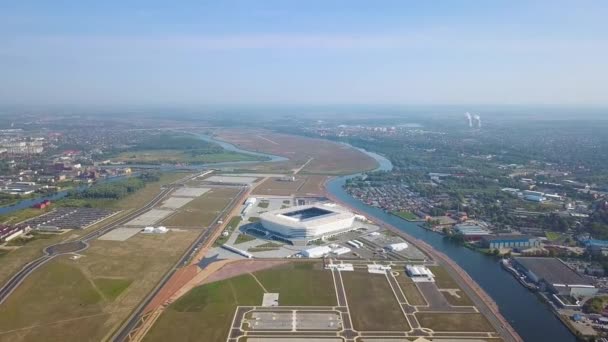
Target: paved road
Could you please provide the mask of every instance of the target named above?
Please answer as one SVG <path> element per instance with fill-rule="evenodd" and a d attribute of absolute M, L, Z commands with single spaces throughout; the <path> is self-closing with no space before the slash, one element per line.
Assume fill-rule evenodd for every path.
<path fill-rule="evenodd" d="M 140 323 L 144 310 L 171 278 L 179 268 L 188 265 L 191 259 L 201 247 L 205 245 L 214 234 L 217 229 L 222 226 L 218 221 L 227 219 L 227 215 L 235 204 L 246 190 L 246 187 L 241 187 L 241 191 L 236 195 L 231 203 L 221 212 L 216 217 L 213 225 L 203 231 L 201 234 L 169 272 L 163 278 L 155 288 L 140 304 L 123 326 L 119 329 L 112 340 L 116 342 L 128 341 L 130 333 L 137 328 Z"/>
<path fill-rule="evenodd" d="M 43 251 L 45 255 L 27 264 L 9 279 L 0 289 L 0 304 L 2 304 L 15 289 L 35 270 L 59 255 L 83 251 L 89 247 L 89 242 L 105 234 L 111 230 L 126 223 L 154 207 L 164 199 L 167 195 L 173 191 L 174 185 L 183 184 L 197 175 L 194 175 L 175 182 L 163 188 L 161 192 L 143 207 L 127 215 L 116 221 L 114 221 L 73 241 L 53 245 L 46 247 Z"/>

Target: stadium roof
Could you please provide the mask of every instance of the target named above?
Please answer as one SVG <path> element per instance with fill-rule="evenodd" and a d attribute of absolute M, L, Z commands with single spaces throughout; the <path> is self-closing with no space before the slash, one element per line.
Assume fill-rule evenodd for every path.
<path fill-rule="evenodd" d="M 515 261 L 546 282 L 550 284 L 579 285 L 585 285 L 589 286 L 592 285 L 591 281 L 583 277 L 570 268 L 560 260 L 556 258 L 536 257 L 515 257 Z"/>

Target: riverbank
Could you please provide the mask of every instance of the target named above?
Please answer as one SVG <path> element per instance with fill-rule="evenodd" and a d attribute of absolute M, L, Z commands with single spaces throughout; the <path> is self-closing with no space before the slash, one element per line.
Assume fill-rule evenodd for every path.
<path fill-rule="evenodd" d="M 325 196 L 332 201 L 356 213 L 364 216 L 379 226 L 388 229 L 403 238 L 411 244 L 419 249 L 446 269 L 450 274 L 463 288 L 467 294 L 471 295 L 472 300 L 482 304 L 480 310 L 489 320 L 505 341 L 511 341 L 518 342 L 523 340 L 515 330 L 503 316 L 499 311 L 498 306 L 486 292 L 458 265 L 446 255 L 436 250 L 425 242 L 414 237 L 368 213 L 355 208 L 336 197 L 327 188 L 327 181 L 324 185 Z M 483 310 L 484 305 L 488 310 Z"/>

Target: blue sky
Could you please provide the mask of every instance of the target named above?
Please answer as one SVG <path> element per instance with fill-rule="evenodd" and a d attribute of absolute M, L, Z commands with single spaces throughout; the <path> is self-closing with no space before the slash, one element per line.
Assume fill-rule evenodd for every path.
<path fill-rule="evenodd" d="M 608 1 L 405 1 L 313 1 L 139 1 L 28 1 L 0 2 L 0 104 L 157 105 L 246 104 L 539 104 L 608 105 Z"/>

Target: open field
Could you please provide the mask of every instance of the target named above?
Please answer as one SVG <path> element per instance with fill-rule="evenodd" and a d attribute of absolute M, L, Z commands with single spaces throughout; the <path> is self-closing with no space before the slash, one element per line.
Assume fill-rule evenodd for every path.
<path fill-rule="evenodd" d="M 274 292 L 279 293 L 279 304 L 282 306 L 333 306 L 337 305 L 337 301 L 332 277 L 330 272 L 323 270 L 321 264 L 305 263 L 294 263 L 254 273 L 258 279 L 269 292 Z"/>
<path fill-rule="evenodd" d="M 237 305 L 260 305 L 262 301 L 263 291 L 252 276 L 248 274 L 233 278 L 208 284 L 195 288 L 168 307 L 145 337 L 143 341 L 201 341 L 203 335 L 206 342 L 224 342 L 230 326 Z"/>
<path fill-rule="evenodd" d="M 231 217 L 227 225 L 226 226 L 225 231 L 232 233 L 233 230 L 237 228 L 242 220 L 241 216 L 235 216 Z M 228 239 L 230 235 L 226 236 L 224 236 L 220 235 L 214 242 L 213 246 L 216 247 L 221 245 L 225 243 Z"/>
<path fill-rule="evenodd" d="M 267 179 L 256 187 L 253 192 L 253 195 L 278 196 L 287 196 L 294 195 L 307 196 L 314 195 L 318 196 L 322 194 L 322 187 L 328 176 L 318 175 L 297 175 L 295 181 L 285 181 L 280 179 L 282 178 L 272 177 Z"/>
<path fill-rule="evenodd" d="M 422 327 L 428 328 L 438 332 L 451 332 L 455 331 L 462 332 L 491 332 L 495 331 L 487 320 L 482 314 L 476 313 L 464 314 L 466 313 L 416 313 L 415 315 Z"/>
<path fill-rule="evenodd" d="M 235 188 L 213 188 L 203 195 L 193 200 L 181 208 L 174 214 L 162 221 L 162 224 L 169 226 L 198 227 L 206 227 L 212 224 L 217 215 L 223 210 L 238 193 L 239 190 Z"/>
<path fill-rule="evenodd" d="M 347 296 L 349 308 L 351 313 L 354 328 L 361 331 L 408 331 L 410 328 L 398 304 L 385 275 L 375 275 L 362 272 L 343 272 L 342 275 Z"/>
<path fill-rule="evenodd" d="M 435 283 L 439 289 L 443 289 L 444 291 L 441 291 L 448 303 L 455 306 L 472 306 L 474 305 L 472 301 L 468 296 L 462 289 L 453 279 L 447 272 L 444 268 L 436 266 L 432 266 L 428 268 L 435 274 Z M 446 289 L 450 291 L 445 291 Z"/>
<path fill-rule="evenodd" d="M 129 164 L 149 164 L 166 163 L 175 164 L 179 163 L 194 164 L 216 163 L 223 162 L 260 160 L 261 159 L 254 156 L 232 152 L 228 152 L 207 154 L 194 154 L 190 151 L 178 150 L 145 150 L 141 151 L 124 152 L 118 155 L 114 160 L 125 162 Z"/>
<path fill-rule="evenodd" d="M 30 261 L 42 255 L 42 249 L 53 244 L 70 240 L 96 229 L 109 222 L 117 220 L 128 213 L 128 209 L 134 209 L 142 207 L 160 192 L 160 186 L 177 180 L 187 176 L 185 173 L 163 173 L 158 182 L 153 182 L 149 183 L 142 189 L 120 200 L 112 202 L 110 207 L 124 211 L 108 219 L 98 223 L 84 230 L 75 230 L 62 234 L 39 234 L 39 238 L 29 241 L 25 246 L 11 250 L 2 257 L 2 267 L 0 267 L 0 283 L 4 283 L 11 275 L 19 270 L 24 265 Z"/>
<path fill-rule="evenodd" d="M 397 275 L 396 279 L 404 294 L 409 304 L 415 306 L 424 305 L 428 305 L 425 299 L 416 286 L 416 284 L 408 277 L 404 273 Z"/>
<path fill-rule="evenodd" d="M 304 185 L 305 181 L 305 177 L 297 177 L 296 181 L 284 181 L 276 177 L 272 177 L 267 179 L 256 187 L 253 191 L 251 195 L 265 195 L 284 196 L 288 196 L 296 193 L 300 187 Z"/>
<path fill-rule="evenodd" d="M 288 172 L 296 170 L 305 165 L 301 172 L 311 174 L 349 174 L 373 169 L 377 167 L 377 163 L 374 159 L 359 151 L 348 146 L 325 140 L 277 133 L 261 130 L 231 129 L 225 129 L 216 132 L 218 138 L 227 141 L 247 150 L 269 153 L 289 158 L 289 162 L 271 163 L 257 166 L 258 171 L 265 171 Z"/>
<path fill-rule="evenodd" d="M 37 341 L 41 340 L 82 341 L 101 341 L 120 324 L 177 260 L 199 233 L 196 231 L 180 231 L 161 235 L 139 234 L 124 242 L 106 241 L 94 241 L 78 260 L 70 260 L 66 255 L 56 258 L 33 273 L 7 300 L 0 308 L 0 316 L 10 318 L 0 320 L 0 341 Z"/>

